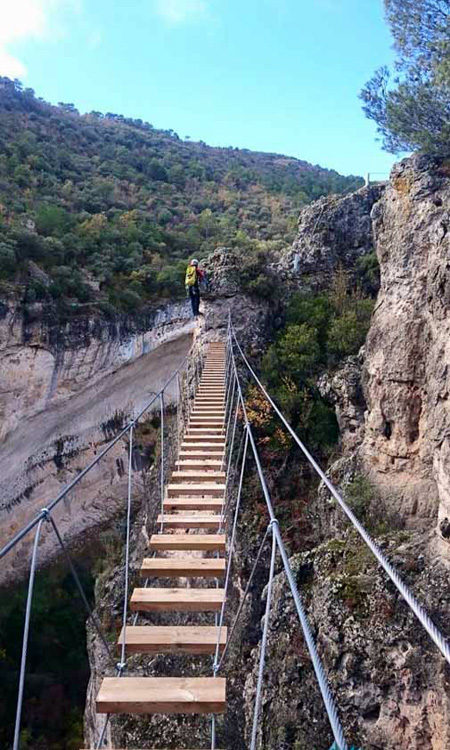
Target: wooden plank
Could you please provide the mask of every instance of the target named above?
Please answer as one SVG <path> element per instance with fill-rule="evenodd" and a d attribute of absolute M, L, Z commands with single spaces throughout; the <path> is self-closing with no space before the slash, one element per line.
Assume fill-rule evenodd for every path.
<path fill-rule="evenodd" d="M 215 612 L 220 611 L 224 598 L 224 589 L 212 588 L 135 588 L 130 599 L 130 607 L 131 611 L 160 612 Z"/>
<path fill-rule="evenodd" d="M 222 510 L 223 502 L 222 498 L 210 497 L 179 497 L 175 498 L 165 498 L 163 506 L 165 510 L 208 510 L 220 512 Z"/>
<path fill-rule="evenodd" d="M 200 410 L 204 411 L 207 410 L 222 410 L 223 404 L 223 400 L 214 404 L 214 402 L 208 403 L 196 403 L 194 407 L 195 410 Z"/>
<path fill-rule="evenodd" d="M 185 556 L 187 557 L 165 558 L 144 558 L 140 573 L 141 577 L 146 578 L 154 577 L 158 576 L 163 577 L 202 577 L 215 578 L 224 577 L 226 566 L 226 561 L 222 558 L 207 559 Z"/>
<path fill-rule="evenodd" d="M 204 498 L 194 497 L 192 498 L 166 498 L 163 504 L 164 510 L 200 510 L 221 511 L 223 504 L 222 498 Z"/>
<path fill-rule="evenodd" d="M 157 518 L 157 524 L 163 524 L 165 528 L 176 528 L 180 529 L 197 528 L 209 528 L 218 530 L 223 522 L 222 516 L 217 514 L 213 515 L 173 514 L 160 514 Z"/>
<path fill-rule="evenodd" d="M 225 551 L 226 547 L 226 535 L 187 534 L 153 534 L 150 540 L 150 549 L 157 550 L 171 551 L 182 550 L 221 551 Z"/>
<path fill-rule="evenodd" d="M 184 483 L 192 483 L 194 484 L 202 482 L 213 483 L 224 483 L 226 475 L 224 471 L 200 471 L 202 470 L 184 471 L 181 470 L 172 472 L 171 478 L 171 482 Z"/>
<path fill-rule="evenodd" d="M 213 454 L 213 458 L 210 460 L 220 460 L 224 452 L 224 446 L 217 443 L 200 442 L 182 444 L 179 456 L 180 460 L 183 460 L 183 454 L 188 454 L 185 458 L 194 457 L 189 454 L 195 453 Z"/>
<path fill-rule="evenodd" d="M 96 705 L 97 713 L 151 714 L 155 713 L 170 714 L 180 713 L 191 714 L 223 713 L 226 708 L 226 682 L 224 678 L 212 677 L 208 678 L 202 677 L 193 678 L 179 677 L 172 678 L 162 677 L 108 677 L 103 679 L 97 698 Z"/>
<path fill-rule="evenodd" d="M 193 426 L 199 423 L 209 425 L 223 425 L 224 419 L 223 414 L 196 414 L 192 412 L 189 418 L 189 423 L 193 425 Z"/>
<path fill-rule="evenodd" d="M 186 450 L 180 452 L 180 460 L 183 461 L 187 460 L 200 461 L 210 460 L 214 462 L 216 460 L 221 461 L 223 457 L 223 451 L 215 451 L 212 449 L 205 449 L 201 448 L 192 451 Z"/>
<path fill-rule="evenodd" d="M 224 425 L 222 426 L 199 427 L 190 425 L 188 428 L 188 432 L 185 436 L 185 439 L 188 435 L 192 436 L 205 437 L 209 439 L 217 438 L 218 437 L 224 439 Z"/>
<path fill-rule="evenodd" d="M 191 417 L 215 417 L 216 419 L 220 418 L 223 420 L 225 416 L 225 409 L 214 409 L 212 406 L 209 410 L 207 407 L 203 407 L 195 406 L 191 413 Z"/>
<path fill-rule="evenodd" d="M 195 484 L 188 482 L 184 483 L 179 483 L 169 484 L 167 487 L 167 497 L 190 497 L 200 495 L 204 497 L 224 497 L 225 485 L 216 483 L 212 484 L 205 482 L 201 484 Z"/>
<path fill-rule="evenodd" d="M 219 629 L 214 626 L 146 626 L 127 626 L 125 630 L 126 653 L 179 653 L 202 654 L 214 654 L 219 640 L 219 651 L 223 651 L 226 645 L 227 627 L 222 627 L 219 635 Z M 117 644 L 120 648 L 124 639 L 123 628 Z"/>
<path fill-rule="evenodd" d="M 187 443 L 191 443 L 207 445 L 214 443 L 218 445 L 223 447 L 225 443 L 225 439 L 222 430 L 220 434 L 210 433 L 205 436 L 203 435 L 199 435 L 194 432 L 192 434 L 186 433 L 183 437 L 183 441 L 182 445 L 185 445 Z"/>
<path fill-rule="evenodd" d="M 194 459 L 180 460 L 175 463 L 176 469 L 181 471 L 184 470 L 192 470 L 217 471 L 221 469 L 222 465 L 222 460 L 214 460 L 201 458 L 199 459 Z"/>
<path fill-rule="evenodd" d="M 223 436 L 221 439 L 217 440 L 214 437 L 214 441 L 209 441 L 209 438 L 204 439 L 200 439 L 195 442 L 187 442 L 183 441 L 181 445 L 181 451 L 189 450 L 194 449 L 203 449 L 208 450 L 212 449 L 223 452 L 225 444 L 225 440 Z"/>

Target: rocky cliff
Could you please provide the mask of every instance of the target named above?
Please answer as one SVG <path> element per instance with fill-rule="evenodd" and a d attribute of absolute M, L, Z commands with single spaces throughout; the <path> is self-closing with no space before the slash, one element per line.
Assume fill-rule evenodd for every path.
<path fill-rule="evenodd" d="M 0 404 L 2 447 L 0 454 L 0 545 L 9 540 L 17 530 L 47 504 L 92 460 L 136 410 L 141 409 L 160 388 L 190 349 L 194 326 L 187 303 L 166 305 L 138 323 L 126 319 L 114 323 L 103 320 L 83 318 L 61 326 L 40 316 L 33 324 L 26 320 L 11 306 L 5 306 L 0 324 Z M 120 467 L 125 447 L 120 442 L 56 511 L 56 518 L 67 539 L 72 541 L 123 510 L 123 472 Z M 28 563 L 27 549 L 32 541 L 28 539 L 9 555 L 1 569 L 0 580 L 6 582 L 23 573 Z M 40 563 L 47 561 L 58 551 L 51 530 L 44 529 Z M 167 401 L 174 395 L 176 386 L 172 384 Z"/>
<path fill-rule="evenodd" d="M 364 469 L 408 524 L 430 531 L 436 524 L 440 539 L 450 536 L 449 432 L 450 414 L 448 403 L 449 377 L 449 322 L 450 318 L 448 213 L 450 182 L 450 168 L 446 160 L 418 156 L 401 162 L 394 168 L 388 185 L 364 188 L 349 196 L 323 199 L 303 211 L 299 223 L 299 233 L 292 252 L 284 260 L 291 280 L 300 289 L 308 287 L 319 289 L 326 287 L 339 266 L 352 273 L 360 257 L 375 251 L 379 260 L 381 284 L 367 341 L 358 358 L 351 358 L 338 370 L 324 375 L 319 385 L 323 393 L 335 403 L 345 449 L 357 448 Z M 298 272 L 293 272 L 293 258 L 298 254 Z M 445 558 L 449 554 L 446 544 L 439 549 Z"/>
<path fill-rule="evenodd" d="M 365 351 L 363 377 L 367 408 L 361 454 L 366 468 L 397 505 L 400 514 L 428 529 L 436 527 L 441 540 L 450 540 L 450 302 L 450 241 L 449 237 L 450 163 L 444 160 L 417 157 L 400 163 L 393 170 L 390 182 L 382 198 L 372 209 L 374 238 L 381 271 L 381 287 Z M 443 542 L 438 550 L 445 558 L 449 558 L 449 547 Z"/>

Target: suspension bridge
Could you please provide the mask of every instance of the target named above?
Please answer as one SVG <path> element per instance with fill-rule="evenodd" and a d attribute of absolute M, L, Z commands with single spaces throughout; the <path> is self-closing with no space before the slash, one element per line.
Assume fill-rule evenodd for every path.
<path fill-rule="evenodd" d="M 205 715 L 210 718 L 209 748 L 216 750 L 217 719 L 227 711 L 227 684 L 222 672 L 245 602 L 266 549 L 270 550 L 269 570 L 249 750 L 262 749 L 259 732 L 272 598 L 272 587 L 277 565 L 284 571 L 329 722 L 332 750 L 350 750 L 316 645 L 274 510 L 247 410 L 242 375 L 245 370 L 376 559 L 448 663 L 450 659 L 449 643 L 299 438 L 265 388 L 241 347 L 230 318 L 226 340 L 209 343 L 203 352 L 199 347 L 183 362 L 160 391 L 71 483 L 0 551 L 0 559 L 34 531 L 24 626 L 13 749 L 20 750 L 20 735 L 27 663 L 27 647 L 32 618 L 33 588 L 38 561 L 39 539 L 43 524 L 50 524 L 68 561 L 86 610 L 109 658 L 110 670 L 99 686 L 95 710 L 105 718 L 92 750 L 106 747 L 110 736 L 108 730 L 115 714 Z M 89 604 L 69 552 L 51 512 L 83 478 L 121 439 L 126 441 L 128 456 L 125 551 L 123 568 L 124 588 L 121 635 L 113 648 Z M 141 561 L 140 575 L 144 585 L 130 589 L 130 549 L 133 489 L 133 446 L 139 421 L 158 406 L 160 413 L 159 515 L 156 520 L 157 532 L 151 536 L 149 554 Z M 236 612 L 229 612 L 228 604 L 248 456 L 252 456 L 266 507 L 268 523 L 261 533 L 257 554 Z M 128 667 L 129 657 L 133 655 L 188 654 L 193 658 L 210 655 L 209 674 L 190 676 L 135 676 Z M 174 465 L 167 470 L 165 415 L 165 392 L 174 379 L 178 383 L 177 418 L 177 453 Z M 191 622 L 184 625 L 153 625 L 152 614 L 185 613 Z M 212 618 L 210 625 L 203 624 L 205 616 Z"/>

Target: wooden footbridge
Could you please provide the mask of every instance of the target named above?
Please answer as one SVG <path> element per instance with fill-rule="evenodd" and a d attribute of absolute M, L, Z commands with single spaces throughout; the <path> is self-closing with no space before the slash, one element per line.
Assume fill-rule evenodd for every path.
<path fill-rule="evenodd" d="M 219 636 L 218 626 L 195 625 L 195 614 L 220 611 L 224 598 L 224 588 L 196 587 L 195 580 L 221 579 L 225 573 L 224 557 L 211 557 L 211 554 L 224 555 L 226 547 L 226 535 L 222 533 L 225 490 L 224 454 L 225 444 L 225 352 L 223 344 L 210 344 L 204 368 L 176 465 L 166 489 L 163 512 L 157 519 L 161 531 L 150 538 L 150 548 L 157 556 L 143 559 L 141 572 L 142 578 L 173 579 L 174 587 L 160 586 L 134 589 L 130 602 L 131 610 L 138 612 L 186 612 L 192 614 L 193 624 L 188 626 L 127 626 L 120 635 L 119 646 L 125 638 L 125 650 L 130 653 L 153 653 L 214 654 Z M 226 705 L 226 680 L 219 677 L 123 677 L 106 677 L 102 682 L 97 699 L 97 712 L 108 714 L 118 713 L 141 714 L 164 713 L 201 714 L 224 713 Z M 226 643 L 226 628 L 221 628 L 220 647 Z"/>

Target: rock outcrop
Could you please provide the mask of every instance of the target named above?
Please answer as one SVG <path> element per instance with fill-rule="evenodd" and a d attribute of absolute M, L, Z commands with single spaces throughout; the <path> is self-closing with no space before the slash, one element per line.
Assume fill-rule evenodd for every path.
<path fill-rule="evenodd" d="M 317 290 L 329 285 L 336 271 L 341 267 L 352 274 L 355 270 L 355 264 L 358 259 L 374 250 L 373 235 L 370 216 L 371 209 L 384 192 L 384 185 L 373 185 L 344 196 L 333 195 L 322 198 L 302 210 L 299 217 L 298 232 L 291 251 L 285 255 L 283 265 L 289 275 L 302 285 Z"/>
<path fill-rule="evenodd" d="M 441 537 L 448 537 L 450 509 L 450 241 L 448 231 L 450 220 L 450 162 L 418 156 L 399 163 L 393 170 L 390 182 L 383 195 L 372 211 L 375 244 L 381 271 L 381 287 L 365 350 L 363 377 L 367 408 L 365 435 L 360 454 L 367 471 L 398 505 L 399 512 L 421 527 L 430 528 L 437 522 Z M 444 555 L 449 556 L 449 547 L 440 549 Z"/>
<path fill-rule="evenodd" d="M 450 454 L 449 360 L 450 294 L 449 234 L 450 164 L 444 159 L 416 156 L 399 162 L 393 170 L 389 184 L 360 189 L 352 195 L 327 197 L 304 209 L 300 215 L 298 236 L 284 263 L 296 288 L 319 290 L 328 287 L 335 272 L 342 266 L 351 276 L 360 257 L 375 250 L 380 265 L 381 285 L 366 345 L 359 358 L 360 366 L 352 358 L 336 372 L 324 375 L 319 384 L 320 390 L 336 407 L 344 451 L 357 449 L 363 470 L 383 492 L 387 501 L 408 524 L 424 531 L 436 526 L 440 540 L 450 539 Z M 445 543 L 438 551 L 447 559 L 450 550 Z M 298 255 L 298 274 L 293 273 L 293 258 Z"/>

